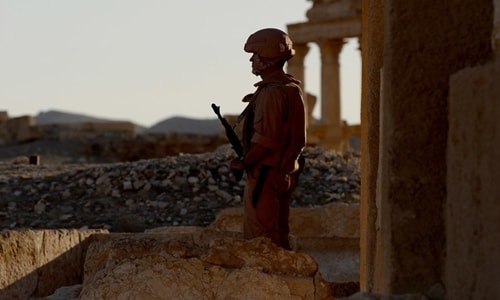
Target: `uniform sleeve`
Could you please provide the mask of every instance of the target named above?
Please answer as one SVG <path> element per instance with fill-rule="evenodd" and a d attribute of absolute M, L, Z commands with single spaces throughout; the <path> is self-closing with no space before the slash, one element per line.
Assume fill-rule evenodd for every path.
<path fill-rule="evenodd" d="M 279 146 L 279 142 L 283 137 L 283 124 L 285 109 L 285 102 L 286 100 L 283 94 L 278 88 L 273 87 L 269 87 L 264 89 L 259 96 L 259 100 L 256 104 L 255 111 L 254 126 L 255 132 L 252 138 L 252 143 L 257 143 L 273 151 Z"/>

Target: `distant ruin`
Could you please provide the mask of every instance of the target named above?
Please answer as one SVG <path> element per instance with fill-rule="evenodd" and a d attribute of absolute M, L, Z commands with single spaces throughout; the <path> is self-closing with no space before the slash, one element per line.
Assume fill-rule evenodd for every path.
<path fill-rule="evenodd" d="M 309 49 L 308 43 L 315 43 L 319 46 L 321 57 L 321 97 L 320 101 L 321 109 L 321 117 L 318 123 L 314 122 L 310 114 L 316 104 L 315 97 L 307 93 L 305 95 L 309 113 L 308 140 L 329 149 L 344 149 L 349 146 L 349 142 L 352 137 L 360 137 L 361 129 L 359 125 L 349 125 L 343 121 L 341 116 L 340 77 L 339 55 L 346 38 L 359 38 L 361 34 L 361 0 L 343 0 L 339 1 L 313 1 L 313 6 L 306 12 L 309 21 L 287 25 L 289 35 L 293 41 L 296 54 L 288 63 L 288 71 L 302 82 L 302 89 L 307 92 L 307 79 L 304 74 L 304 61 Z"/>
<path fill-rule="evenodd" d="M 171 155 L 177 155 L 181 153 L 200 153 L 213 151 L 219 146 L 228 142 L 220 128 L 220 132 L 212 134 L 183 133 L 169 132 L 162 133 L 158 128 L 156 132 L 139 132 L 136 125 L 127 121 L 89 121 L 70 123 L 59 123 L 37 124 L 33 116 L 25 116 L 9 118 L 7 111 L 1 111 L 0 116 L 0 146 L 15 148 L 16 145 L 26 145 L 39 143 L 59 143 L 62 148 L 67 144 L 79 144 L 79 153 L 71 153 L 69 157 L 62 161 L 47 161 L 47 156 L 42 146 L 33 146 L 43 153 L 35 151 L 28 153 L 14 153 L 1 158 L 15 158 L 11 155 L 26 156 L 36 155 L 41 157 L 43 163 L 51 162 L 55 163 L 66 162 L 118 162 L 133 161 L 143 159 L 159 158 Z"/>
<path fill-rule="evenodd" d="M 359 282 L 361 292 L 351 299 L 496 299 L 500 294 L 500 221 L 499 199 L 500 149 L 500 85 L 500 0 L 472 0 L 450 1 L 420 0 L 314 0 L 309 23 L 289 27 L 290 34 L 297 43 L 298 58 L 306 56 L 308 42 L 317 42 L 310 36 L 337 38 L 324 44 L 324 114 L 321 118 L 327 126 L 322 130 L 327 143 L 334 147 L 340 143 L 341 129 L 336 83 L 338 78 L 335 59 L 345 36 L 361 36 L 363 62 L 361 119 L 362 189 L 359 219 L 360 266 Z M 335 299 L 331 291 L 312 277 L 304 278 L 303 273 L 293 273 L 278 290 L 266 289 L 270 293 L 303 299 Z M 114 264 L 124 256 L 118 255 L 101 259 L 111 267 L 106 274 L 140 274 L 133 267 L 138 257 L 125 257 L 134 263 Z M 142 234 L 135 242 L 127 239 L 94 245 L 115 250 L 120 242 L 135 249 L 151 249 L 151 238 Z M 228 244 L 220 241 L 214 244 L 224 255 L 211 258 L 220 265 L 229 262 L 245 267 L 246 260 L 228 251 Z M 38 287 L 32 277 L 39 273 L 29 273 L 20 280 L 6 283 L 18 291 L 28 286 L 32 291 Z M 30 255 L 45 254 L 39 241 L 45 241 L 42 234 L 31 239 L 26 251 Z M 42 273 L 52 267 L 45 256 L 38 260 L 34 259 L 23 261 Z M 162 270 L 151 268 L 163 257 L 157 256 L 146 260 L 148 273 Z M 301 60 L 297 58 L 289 67 L 291 72 L 300 78 Z M 180 256 L 186 255 L 184 244 L 166 243 Z M 265 287 L 277 277 L 262 276 L 257 283 Z M 163 290 L 163 284 L 157 284 L 145 290 Z M 185 267 L 201 270 L 198 261 Z M 26 266 L 10 263 L 13 269 L 21 269 Z M 209 268 L 218 279 L 219 268 Z M 340 22 L 327 24 L 331 15 Z M 360 3 L 362 8 L 361 23 L 357 14 Z M 299 290 L 320 292 L 300 294 Z M 103 292 L 97 288 L 87 294 Z M 354 31 L 346 35 L 346 26 Z M 191 244 L 201 239 L 189 238 Z M 307 274 L 313 274 L 315 270 L 307 269 Z M 101 286 L 110 287 L 105 280 Z M 308 289 L 295 289 L 304 285 Z M 255 240 L 256 245 L 266 245 Z"/>

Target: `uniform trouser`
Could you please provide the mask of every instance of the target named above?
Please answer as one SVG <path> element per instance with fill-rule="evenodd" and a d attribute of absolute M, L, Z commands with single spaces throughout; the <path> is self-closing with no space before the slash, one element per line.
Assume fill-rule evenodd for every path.
<path fill-rule="evenodd" d="M 291 195 L 296 186 L 296 180 L 294 176 L 277 174 L 270 170 L 265 178 L 262 189 L 256 207 L 253 206 L 253 196 L 258 179 L 260 170 L 257 166 L 247 172 L 247 179 L 244 194 L 244 238 L 249 239 L 257 237 L 268 237 L 276 244 L 286 249 L 291 249 L 288 238 L 289 230 L 289 218 Z"/>

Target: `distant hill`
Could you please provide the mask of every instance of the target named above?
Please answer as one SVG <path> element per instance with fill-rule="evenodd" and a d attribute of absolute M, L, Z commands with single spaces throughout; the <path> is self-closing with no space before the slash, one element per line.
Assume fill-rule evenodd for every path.
<path fill-rule="evenodd" d="M 194 119 L 183 117 L 172 117 L 159 122 L 149 128 L 135 124 L 138 133 L 146 132 L 153 133 L 180 133 L 182 134 L 189 133 L 210 135 L 221 133 L 222 129 L 221 125 L 218 119 Z M 113 120 L 74 113 L 52 110 L 44 112 L 41 112 L 34 117 L 36 124 L 42 125 L 59 124 L 75 124 L 87 122 L 115 122 L 119 120 Z"/>
<path fill-rule="evenodd" d="M 219 134 L 222 130 L 221 124 L 218 119 L 194 119 L 182 117 L 172 117 L 159 122 L 149 128 L 146 132 L 155 133 L 192 133 L 210 135 L 215 134 Z"/>
<path fill-rule="evenodd" d="M 73 124 L 87 122 L 112 122 L 112 120 L 101 118 L 94 117 L 86 115 L 66 112 L 52 110 L 44 112 L 41 112 L 34 117 L 36 124 L 42 125 L 55 124 Z"/>
<path fill-rule="evenodd" d="M 36 124 L 42 125 L 61 124 L 75 124 L 89 122 L 127 122 L 134 123 L 126 120 L 114 120 L 102 118 L 95 117 L 82 114 L 58 111 L 54 110 L 49 110 L 51 111 L 41 112 L 34 117 Z M 140 125 L 135 124 L 137 132 L 142 132 L 148 128 Z"/>

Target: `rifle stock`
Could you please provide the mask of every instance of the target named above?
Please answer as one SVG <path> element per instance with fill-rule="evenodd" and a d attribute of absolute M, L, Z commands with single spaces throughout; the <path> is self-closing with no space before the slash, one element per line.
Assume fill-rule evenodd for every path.
<path fill-rule="evenodd" d="M 238 158 L 242 158 L 244 154 L 243 151 L 243 147 L 238 137 L 233 128 L 227 121 L 220 113 L 220 107 L 213 103 L 212 103 L 211 107 L 225 129 L 226 136 L 231 144 L 233 149 L 238 157 Z M 238 181 L 241 180 L 242 176 L 243 176 L 243 172 L 233 172 L 235 177 Z"/>

